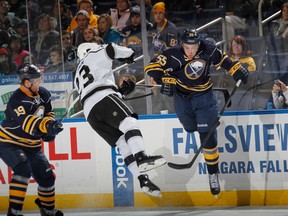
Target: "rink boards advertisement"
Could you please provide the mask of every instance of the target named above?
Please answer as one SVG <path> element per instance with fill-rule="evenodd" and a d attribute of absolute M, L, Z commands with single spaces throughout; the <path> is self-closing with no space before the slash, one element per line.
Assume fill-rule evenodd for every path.
<path fill-rule="evenodd" d="M 64 124 L 64 131 L 58 135 L 55 141 L 43 144 L 43 150 L 47 156 L 56 175 L 56 183 L 57 205 L 63 208 L 87 208 L 129 206 L 141 207 L 168 206 L 225 206 L 248 205 L 288 205 L 288 163 L 287 144 L 288 134 L 287 111 L 283 110 L 271 111 L 243 112 L 228 112 L 224 114 L 217 129 L 220 155 L 219 170 L 219 178 L 222 192 L 216 198 L 210 194 L 207 170 L 202 153 L 200 154 L 191 168 L 183 170 L 175 170 L 165 165 L 147 173 L 152 181 L 161 188 L 163 198 L 156 198 L 145 195 L 140 188 L 138 179 L 133 177 L 125 165 L 118 148 L 111 149 L 109 145 L 91 129 L 85 119 L 65 119 Z M 168 115 L 162 115 L 140 116 L 140 123 L 147 153 L 163 155 L 167 161 L 177 163 L 189 163 L 200 145 L 198 133 L 186 133 L 174 114 Z M 0 161 L 0 210 L 7 208 L 7 198 L 11 171 Z M 32 199 L 37 195 L 37 185 L 32 178 L 28 188 L 25 209 L 35 209 Z"/>
<path fill-rule="evenodd" d="M 73 89 L 72 79 L 73 80 L 72 72 L 61 72 L 63 73 L 55 72 L 49 73 L 44 73 L 43 80 L 43 86 L 49 90 L 51 94 L 51 98 L 55 111 L 55 116 L 62 116 L 66 110 L 66 104 L 65 102 L 69 92 Z M 19 83 L 18 79 L 16 75 L 0 75 L 0 121 L 4 119 L 4 111 L 8 102 L 10 97 L 17 88 L 19 88 Z"/>

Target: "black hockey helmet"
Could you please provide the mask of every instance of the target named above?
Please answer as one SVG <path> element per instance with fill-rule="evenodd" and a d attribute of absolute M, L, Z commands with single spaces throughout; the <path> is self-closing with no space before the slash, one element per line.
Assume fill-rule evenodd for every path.
<path fill-rule="evenodd" d="M 195 44 L 199 43 L 200 39 L 200 37 L 196 29 L 188 28 L 187 28 L 182 35 L 181 39 L 182 41 L 182 43 L 189 44 Z"/>
<path fill-rule="evenodd" d="M 42 73 L 40 69 L 36 66 L 34 64 L 26 63 L 24 64 L 23 64 L 18 68 L 17 73 L 20 84 L 21 83 L 25 80 L 29 80 L 38 78 L 42 77 Z"/>

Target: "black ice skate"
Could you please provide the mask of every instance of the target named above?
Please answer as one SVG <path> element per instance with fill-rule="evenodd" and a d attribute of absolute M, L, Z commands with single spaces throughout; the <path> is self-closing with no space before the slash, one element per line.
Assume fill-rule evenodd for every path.
<path fill-rule="evenodd" d="M 63 212 L 57 209 L 47 210 L 49 209 L 44 208 L 41 204 L 39 199 L 38 198 L 35 200 L 35 204 L 39 207 L 41 215 L 42 216 L 64 216 Z"/>
<path fill-rule="evenodd" d="M 134 155 L 136 161 L 141 173 L 154 169 L 167 163 L 167 161 L 162 157 L 164 156 L 158 155 L 152 156 L 148 156 L 142 151 Z"/>
<path fill-rule="evenodd" d="M 220 192 L 220 186 L 218 178 L 218 174 L 209 174 L 209 178 L 210 190 L 213 195 L 217 196 Z"/>
<path fill-rule="evenodd" d="M 16 210 L 12 208 L 9 208 L 8 211 L 7 216 L 23 216 L 25 215 L 21 214 L 21 211 L 20 210 Z"/>
<path fill-rule="evenodd" d="M 152 196 L 161 198 L 162 197 L 160 189 L 152 182 L 151 181 L 148 176 L 147 174 L 143 174 L 138 177 L 140 184 L 141 189 L 143 190 L 145 194 Z"/>

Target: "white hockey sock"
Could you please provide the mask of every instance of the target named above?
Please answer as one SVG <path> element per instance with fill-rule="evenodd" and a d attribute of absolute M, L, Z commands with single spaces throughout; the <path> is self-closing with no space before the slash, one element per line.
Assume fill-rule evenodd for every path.
<path fill-rule="evenodd" d="M 133 155 L 141 151 L 145 151 L 144 148 L 144 141 L 142 136 L 141 133 L 137 119 L 136 119 L 132 117 L 126 117 L 120 124 L 119 129 L 124 133 L 125 139 L 126 140 L 127 138 L 127 143 Z"/>
<path fill-rule="evenodd" d="M 136 161 L 135 161 L 129 165 L 128 168 L 130 172 L 131 172 L 133 176 L 137 178 L 140 174 L 139 167 L 137 165 Z"/>

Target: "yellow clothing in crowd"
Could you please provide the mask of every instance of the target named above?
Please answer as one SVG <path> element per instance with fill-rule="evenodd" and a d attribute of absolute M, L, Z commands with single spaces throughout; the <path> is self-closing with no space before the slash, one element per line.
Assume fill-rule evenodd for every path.
<path fill-rule="evenodd" d="M 89 15 L 90 17 L 89 25 L 93 28 L 97 29 L 98 27 L 98 15 L 96 15 L 92 12 L 91 11 Z M 78 24 L 76 20 L 76 16 L 74 16 L 74 18 L 72 20 L 70 25 L 67 29 L 68 32 L 72 32 L 76 27 L 77 29 Z"/>

